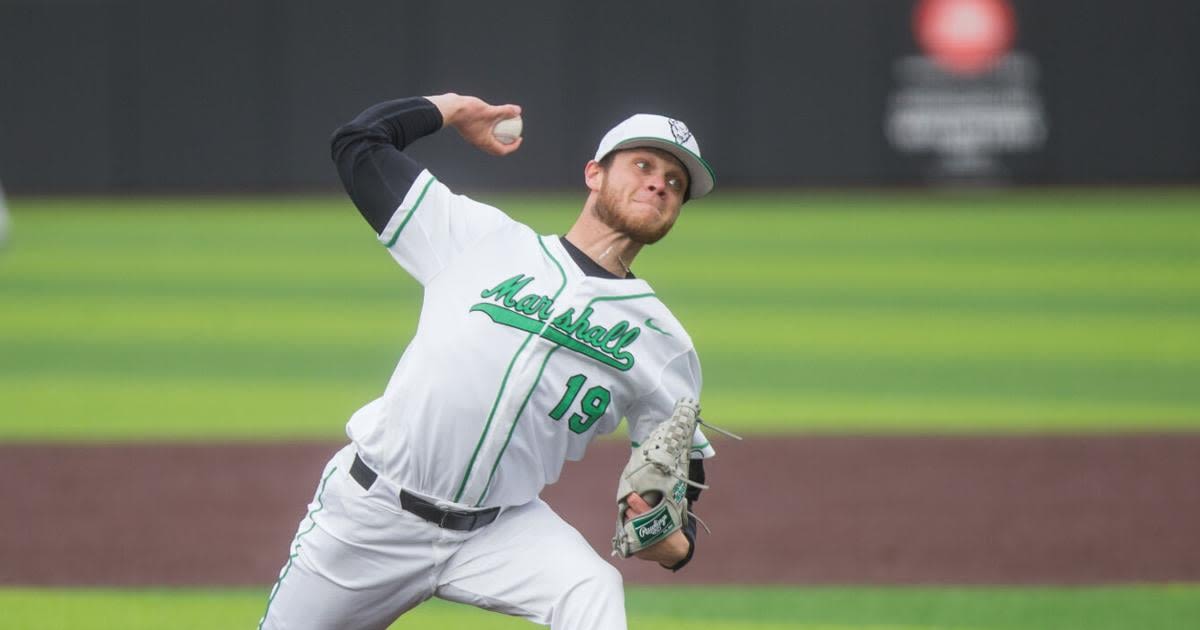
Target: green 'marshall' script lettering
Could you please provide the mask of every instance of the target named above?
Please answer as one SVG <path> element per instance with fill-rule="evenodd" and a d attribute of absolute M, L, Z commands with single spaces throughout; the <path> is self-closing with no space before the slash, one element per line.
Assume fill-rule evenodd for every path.
<path fill-rule="evenodd" d="M 519 274 L 502 282 L 491 289 L 485 290 L 480 295 L 481 298 L 493 298 L 497 301 L 502 301 L 506 307 L 511 308 L 515 307 L 517 303 L 515 297 L 521 290 L 535 279 L 533 276 L 527 277 L 523 274 Z"/>
<path fill-rule="evenodd" d="M 594 310 L 590 305 L 578 314 L 573 306 L 552 319 L 554 298 L 534 292 L 523 293 L 535 277 L 517 274 L 480 293 L 480 297 L 490 301 L 480 302 L 469 309 L 485 313 L 496 323 L 535 333 L 559 345 L 621 370 L 629 370 L 635 364 L 635 357 L 628 349 L 640 335 L 641 329 L 624 320 L 608 327 L 591 322 Z"/>

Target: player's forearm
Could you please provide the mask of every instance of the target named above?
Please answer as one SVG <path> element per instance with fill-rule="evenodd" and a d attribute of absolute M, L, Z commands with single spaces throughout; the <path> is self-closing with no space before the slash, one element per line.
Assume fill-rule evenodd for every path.
<path fill-rule="evenodd" d="M 384 144 L 402 150 L 421 137 L 434 133 L 443 126 L 441 110 L 425 97 L 410 97 L 380 103 L 370 107 L 334 132 L 331 143 L 333 161 L 340 164 L 344 161 L 342 156 L 347 151 L 364 144 Z"/>
<path fill-rule="evenodd" d="M 344 188 L 362 215 L 378 234 L 382 231 L 423 168 L 402 150 L 414 141 L 441 128 L 442 122 L 440 111 L 428 99 L 417 97 L 389 101 L 372 106 L 335 131 L 331 140 L 331 153 Z"/>

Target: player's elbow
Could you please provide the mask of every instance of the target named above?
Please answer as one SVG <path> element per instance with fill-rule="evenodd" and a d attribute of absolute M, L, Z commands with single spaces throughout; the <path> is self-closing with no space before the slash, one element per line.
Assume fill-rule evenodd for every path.
<path fill-rule="evenodd" d="M 352 122 L 336 129 L 330 139 L 331 158 L 338 166 L 347 161 L 353 161 L 353 155 L 357 152 L 356 148 L 361 147 L 365 143 L 371 141 L 373 133 L 370 128 Z"/>

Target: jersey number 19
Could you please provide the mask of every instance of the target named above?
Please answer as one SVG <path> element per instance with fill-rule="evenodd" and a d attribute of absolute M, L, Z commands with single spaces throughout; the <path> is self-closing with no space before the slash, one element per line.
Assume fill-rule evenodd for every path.
<path fill-rule="evenodd" d="M 602 386 L 594 386 L 586 391 L 580 403 L 580 410 L 584 415 L 577 413 L 572 413 L 568 421 L 568 425 L 571 431 L 581 434 L 588 430 L 606 411 L 611 401 L 611 392 Z M 568 379 L 566 391 L 556 407 L 549 413 L 549 417 L 558 422 L 574 404 L 587 379 L 584 374 L 578 374 Z"/>

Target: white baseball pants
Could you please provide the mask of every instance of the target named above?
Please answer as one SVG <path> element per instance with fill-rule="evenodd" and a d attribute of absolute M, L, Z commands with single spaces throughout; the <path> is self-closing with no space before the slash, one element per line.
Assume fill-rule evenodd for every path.
<path fill-rule="evenodd" d="M 622 580 L 618 571 L 595 553 L 578 532 L 559 517 L 542 499 L 503 511 L 494 522 L 472 532 L 447 531 L 400 508 L 397 492 L 379 479 L 366 491 L 348 474 L 356 451 L 351 444 L 335 455 L 326 466 L 315 495 L 289 549 L 289 557 L 270 595 L 259 629 L 383 630 L 401 615 L 432 596 L 524 618 L 557 630 L 624 630 L 626 626 Z"/>

